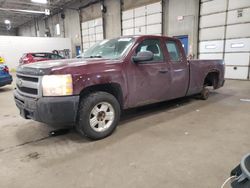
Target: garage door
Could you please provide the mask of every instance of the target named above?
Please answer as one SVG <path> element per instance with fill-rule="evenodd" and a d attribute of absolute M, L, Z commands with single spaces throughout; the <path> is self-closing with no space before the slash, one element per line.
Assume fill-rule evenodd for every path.
<path fill-rule="evenodd" d="M 82 22 L 82 31 L 83 47 L 83 51 L 85 51 L 90 47 L 95 44 L 95 43 L 100 41 L 103 40 L 103 25 L 102 18 L 96 18 L 98 19 L 93 19 L 88 21 Z"/>
<path fill-rule="evenodd" d="M 81 26 L 82 41 L 83 51 L 87 51 L 86 50 L 97 42 L 98 42 L 104 39 L 103 32 L 103 21 L 101 9 L 100 10 L 101 5 L 100 3 L 96 3 L 84 8 L 83 8 L 80 10 Z"/>
<path fill-rule="evenodd" d="M 162 33 L 162 6 L 161 2 L 157 2 L 157 3 L 150 4 L 143 6 L 122 11 L 122 34 L 125 35 L 131 35 L 148 34 L 152 34 L 161 35 Z"/>
<path fill-rule="evenodd" d="M 200 9 L 199 48 L 199 55 L 200 59 L 225 59 L 226 69 L 225 77 L 233 79 L 249 79 L 250 63 L 250 18 L 250 0 L 202 0 Z"/>

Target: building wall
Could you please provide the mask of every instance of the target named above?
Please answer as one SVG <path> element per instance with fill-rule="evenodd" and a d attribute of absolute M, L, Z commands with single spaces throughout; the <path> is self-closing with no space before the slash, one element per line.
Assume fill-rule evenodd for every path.
<path fill-rule="evenodd" d="M 167 13 L 168 18 L 166 22 L 165 23 L 165 33 L 163 33 L 169 36 L 173 36 L 188 35 L 189 50 L 188 54 L 195 55 L 195 58 L 197 58 L 197 47 L 198 49 L 197 41 L 198 31 L 199 9 L 199 0 L 167 0 L 169 1 L 165 1 L 167 6 L 165 10 Z M 179 21 L 177 20 L 178 16 L 183 16 L 183 19 Z"/>
<path fill-rule="evenodd" d="M 72 57 L 75 57 L 76 55 L 76 46 L 81 46 L 81 41 L 80 24 L 80 20 L 78 11 L 74 10 L 69 10 L 69 9 L 65 11 L 65 21 L 64 19 L 65 27 L 65 36 L 69 38 L 71 38 L 72 50 Z"/>
<path fill-rule="evenodd" d="M 67 49 L 71 50 L 71 43 L 69 38 L 56 38 L 50 37 L 52 38 L 36 37 L 28 37 L 6 36 L 0 36 L 0 55 L 4 57 L 6 63 L 9 67 L 11 69 L 15 69 L 17 65 L 18 67 L 19 60 L 23 55 L 24 53 L 35 52 L 51 52 L 55 50 L 61 51 Z"/>
<path fill-rule="evenodd" d="M 36 35 L 35 25 L 34 21 L 30 21 L 32 22 L 27 23 L 24 25 L 18 28 L 18 36 L 26 36 L 35 37 Z"/>
<path fill-rule="evenodd" d="M 0 35 L 9 36 L 16 36 L 17 34 L 17 30 L 16 29 L 12 29 L 9 31 L 8 31 L 4 28 L 0 28 Z"/>
<path fill-rule="evenodd" d="M 44 37 L 48 27 L 52 37 L 71 37 L 73 49 L 72 53 L 74 57 L 75 53 L 75 46 L 82 45 L 83 40 L 81 28 L 81 23 L 100 17 L 103 19 L 103 32 L 104 38 L 111 38 L 120 36 L 122 31 L 121 16 L 121 11 L 122 11 L 158 2 L 160 0 L 136 0 L 138 1 L 130 0 L 104 0 L 104 5 L 108 11 L 102 14 L 100 2 L 92 4 L 91 5 L 81 9 L 79 13 L 75 10 L 65 10 L 65 20 L 61 19 L 60 13 L 46 19 L 41 19 L 38 21 L 33 21 L 24 25 L 19 28 L 18 33 L 19 36 L 37 36 Z M 188 35 L 189 39 L 189 54 L 193 54 L 197 55 L 198 16 L 199 10 L 199 0 L 162 0 L 163 11 L 162 33 L 165 35 L 171 36 L 184 35 Z M 59 22 L 61 29 L 61 34 L 56 36 L 55 29 L 55 24 Z M 177 21 L 177 16 L 182 16 L 185 18 L 181 21 Z M 35 31 L 39 29 L 39 34 Z"/>
<path fill-rule="evenodd" d="M 119 0 L 108 0 L 104 1 L 107 11 L 104 15 L 104 32 L 105 38 L 112 38 L 116 37 L 121 36 L 121 5 Z"/>
<path fill-rule="evenodd" d="M 65 20 L 61 18 L 61 13 L 52 16 L 48 18 L 42 18 L 38 20 L 34 20 L 18 28 L 17 36 L 21 36 L 38 37 L 66 37 L 71 38 L 72 48 L 72 56 L 74 57 L 76 54 L 75 46 L 80 45 L 81 45 L 80 27 L 79 14 L 77 10 L 74 10 L 68 9 L 64 12 L 65 16 Z M 60 28 L 60 35 L 57 35 L 56 32 L 55 25 L 58 24 L 59 22 Z M 48 36 L 47 34 L 48 31 L 51 34 Z"/>

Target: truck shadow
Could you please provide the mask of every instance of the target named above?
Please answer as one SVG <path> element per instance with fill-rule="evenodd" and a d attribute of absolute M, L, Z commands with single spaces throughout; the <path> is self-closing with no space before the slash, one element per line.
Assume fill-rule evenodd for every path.
<path fill-rule="evenodd" d="M 114 143 L 118 140 L 120 140 L 138 132 L 153 126 L 157 123 L 162 123 L 162 122 L 166 123 L 172 119 L 180 117 L 180 116 L 190 112 L 190 108 L 181 108 L 199 101 L 196 96 L 189 96 L 191 97 L 186 97 L 158 103 L 144 106 L 131 109 L 124 111 L 121 117 L 120 123 L 118 124 L 118 128 L 111 136 L 100 141 L 94 141 L 99 143 L 103 142 L 103 143 L 107 144 L 107 141 L 110 144 Z M 212 104 L 231 96 L 232 95 L 218 93 L 214 91 L 210 93 L 210 98 L 206 101 L 201 101 L 203 103 L 197 103 L 197 108 L 201 109 L 204 106 Z M 87 138 L 84 138 L 80 136 L 73 130 L 70 134 L 66 135 L 67 139 L 72 140 L 73 142 L 88 143 L 92 141 Z M 165 116 L 165 118 L 159 119 L 153 117 L 161 113 L 172 114 L 171 116 Z M 144 124 L 136 121 L 144 121 L 144 119 L 149 118 L 152 123 L 146 123 Z M 197 109 L 193 109 L 194 112 Z M 137 122 L 135 126 L 135 122 Z"/>
<path fill-rule="evenodd" d="M 13 88 L 9 86 L 6 87 L 5 85 L 4 87 L 0 87 L 0 93 L 8 92 L 9 91 L 13 90 Z"/>
<path fill-rule="evenodd" d="M 112 135 L 104 139 L 97 141 L 92 141 L 77 134 L 75 130 L 73 130 L 68 134 L 56 137 L 46 137 L 29 142 L 25 145 L 34 145 L 37 151 L 45 152 L 45 154 L 48 158 L 40 165 L 44 166 L 48 165 L 48 160 L 50 165 L 53 164 L 62 163 L 68 160 L 68 156 L 70 155 L 70 159 L 79 158 L 79 152 L 83 153 L 94 152 L 99 152 L 104 149 L 133 135 L 155 126 L 156 125 L 161 126 L 166 125 L 166 129 L 168 129 L 167 123 L 174 119 L 179 118 L 184 115 L 197 110 L 198 109 L 202 110 L 203 107 L 213 104 L 232 96 L 230 94 L 226 94 L 214 92 L 212 92 L 210 98 L 206 101 L 198 101 L 193 97 L 187 97 L 145 106 L 137 108 L 124 111 L 117 129 Z M 16 134 L 20 142 L 25 142 L 22 138 L 25 131 L 31 127 L 26 128 Z M 50 127 L 42 129 L 43 133 L 50 132 Z M 32 134 L 36 134 L 37 131 L 41 131 L 41 129 L 36 129 L 38 130 L 32 131 Z M 171 134 L 171 128 L 169 128 L 169 134 Z"/>
<path fill-rule="evenodd" d="M 151 115 L 157 114 L 160 112 L 168 112 L 174 109 L 176 109 L 189 104 L 190 103 L 201 100 L 196 96 L 188 96 L 190 97 L 185 97 L 157 103 L 144 106 L 126 110 L 124 111 L 120 121 L 119 125 L 122 125 L 134 120 L 150 116 Z M 211 92 L 209 97 L 213 97 L 218 96 L 218 93 L 216 92 Z"/>
<path fill-rule="evenodd" d="M 117 141 L 125 138 L 131 135 L 160 123 L 166 123 L 171 120 L 180 117 L 180 116 L 190 112 L 190 108 L 183 108 L 190 104 L 200 101 L 193 96 L 190 97 L 187 97 L 176 99 L 170 101 L 162 102 L 141 107 L 125 110 L 118 125 L 118 129 L 109 137 L 103 140 L 94 142 L 109 144 L 115 143 Z M 63 135 L 56 137 L 57 142 L 61 140 L 62 141 L 69 141 L 75 143 L 93 143 L 89 139 L 81 136 L 73 129 L 69 134 Z M 213 90 L 208 101 L 202 101 L 202 103 L 197 103 L 196 107 L 200 109 L 204 106 L 212 104 L 231 96 L 227 94 L 219 94 Z M 22 143 L 22 134 L 24 134 L 20 132 L 25 131 L 24 128 L 22 131 L 17 133 L 18 138 Z M 164 113 L 164 118 L 157 119 L 159 113 Z M 48 127 L 48 129 L 42 129 L 44 131 L 48 130 L 48 135 L 51 130 L 51 127 Z M 45 142 L 36 142 L 36 145 L 43 145 Z M 52 142 L 46 142 L 46 144 L 54 144 L 53 140 Z M 148 120 L 151 122 L 142 123 Z M 54 137 L 49 137 L 45 139 L 53 138 Z M 39 128 L 37 131 L 41 131 Z M 191 110 L 195 111 L 196 109 Z"/>

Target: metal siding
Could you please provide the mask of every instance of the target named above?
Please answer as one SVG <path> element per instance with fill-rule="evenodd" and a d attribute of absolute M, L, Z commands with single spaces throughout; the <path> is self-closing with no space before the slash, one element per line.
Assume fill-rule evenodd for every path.
<path fill-rule="evenodd" d="M 146 27 L 144 26 L 142 27 L 135 27 L 134 30 L 134 34 L 136 35 L 140 35 L 146 33 Z"/>
<path fill-rule="evenodd" d="M 133 8 L 122 12 L 122 34 L 124 35 L 145 34 L 161 34 L 162 32 L 162 6 L 161 2 L 157 2 L 139 7 Z"/>
<path fill-rule="evenodd" d="M 226 40 L 225 52 L 250 52 L 250 38 L 243 38 L 239 39 L 236 39 Z"/>
<path fill-rule="evenodd" d="M 123 28 L 123 29 L 132 28 L 134 27 L 134 20 L 133 19 L 129 19 L 127 20 L 126 20 L 122 22 Z"/>
<path fill-rule="evenodd" d="M 249 67 L 232 66 L 226 66 L 225 71 L 225 78 L 236 79 L 248 79 L 249 69 Z"/>
<path fill-rule="evenodd" d="M 243 10 L 243 15 L 242 17 L 238 17 L 238 10 L 233 10 L 228 12 L 228 15 L 227 24 L 234 24 L 239 23 L 250 22 L 250 8 L 241 9 Z"/>
<path fill-rule="evenodd" d="M 90 47 L 95 44 L 95 43 L 100 41 L 103 40 L 103 25 L 102 18 L 98 18 L 90 20 L 81 23 L 82 27 L 82 33 L 83 51 L 85 51 Z"/>
<path fill-rule="evenodd" d="M 222 27 L 217 27 L 209 28 L 201 29 L 200 32 L 200 41 L 207 40 L 223 40 L 224 38 L 224 31 L 225 27 L 224 26 Z"/>
<path fill-rule="evenodd" d="M 209 27 L 220 26 L 225 25 L 225 17 L 226 13 L 224 12 L 222 13 L 220 13 L 208 15 L 202 16 L 200 19 L 200 28 Z"/>
<path fill-rule="evenodd" d="M 147 34 L 153 34 L 160 35 L 162 31 L 162 25 L 160 24 L 155 24 L 153 25 L 148 25 L 146 29 Z"/>
<path fill-rule="evenodd" d="M 201 15 L 214 13 L 221 12 L 225 11 L 226 9 L 226 1 L 228 0 L 211 0 L 213 1 L 208 1 L 201 4 L 201 8 L 200 13 Z"/>
<path fill-rule="evenodd" d="M 226 71 L 225 77 L 235 79 L 249 79 L 250 55 L 250 0 L 202 0 L 200 10 L 201 10 L 200 14 L 199 47 L 199 58 L 206 59 L 221 58 L 225 57 Z M 243 16 L 239 15 L 239 11 L 242 11 L 242 15 Z M 228 7 L 226 6 L 228 1 Z M 225 46 L 223 45 L 225 40 Z M 227 20 L 227 23 L 224 22 Z"/>
<path fill-rule="evenodd" d="M 226 38 L 235 38 L 246 37 L 250 37 L 250 23 L 246 24 L 242 24 L 232 25 L 228 25 L 227 28 Z"/>
<path fill-rule="evenodd" d="M 250 58 L 250 53 L 226 53 L 225 56 L 225 64 L 228 65 L 246 66 L 249 66 L 249 61 L 250 63 L 249 56 Z"/>
<path fill-rule="evenodd" d="M 136 27 L 141 26 L 145 26 L 146 24 L 146 17 L 144 16 L 142 17 L 136 17 L 134 21 L 134 26 Z"/>
<path fill-rule="evenodd" d="M 250 7 L 250 1 L 248 0 L 229 0 L 229 9 L 228 7 L 229 10 L 233 9 L 246 7 Z"/>
<path fill-rule="evenodd" d="M 146 15 L 145 8 L 146 10 L 146 6 L 140 6 L 142 7 L 136 8 L 134 10 L 134 16 L 136 17 L 145 16 Z"/>
<path fill-rule="evenodd" d="M 217 40 L 215 41 L 204 41 L 200 42 L 199 46 L 200 52 L 201 53 L 214 53 L 223 52 L 223 47 L 224 41 L 222 40 Z"/>
<path fill-rule="evenodd" d="M 160 23 L 160 25 L 162 21 L 162 17 L 161 13 L 157 13 L 157 14 L 148 15 L 147 18 L 147 25 L 158 24 Z"/>
<path fill-rule="evenodd" d="M 131 29 L 124 29 L 123 31 L 123 35 L 133 35 L 134 33 L 134 28 L 129 28 Z"/>
<path fill-rule="evenodd" d="M 122 18 L 123 20 L 132 19 L 134 16 L 134 10 L 133 9 L 131 10 L 122 11 Z"/>
<path fill-rule="evenodd" d="M 199 55 L 199 59 L 223 59 L 223 54 L 222 53 L 218 53 L 214 54 L 212 53 L 208 53 L 210 54 L 201 54 Z"/>
<path fill-rule="evenodd" d="M 148 15 L 151 14 L 162 12 L 162 7 L 161 2 L 156 2 L 158 3 L 155 3 L 147 5 L 146 6 L 147 13 Z"/>

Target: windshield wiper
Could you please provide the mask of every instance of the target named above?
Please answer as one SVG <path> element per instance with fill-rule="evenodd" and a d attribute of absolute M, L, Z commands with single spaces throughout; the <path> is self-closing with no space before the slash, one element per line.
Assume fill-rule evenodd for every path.
<path fill-rule="evenodd" d="M 102 58 L 102 56 L 98 55 L 93 55 L 95 56 L 84 57 L 87 58 Z"/>

